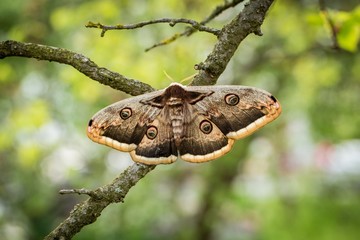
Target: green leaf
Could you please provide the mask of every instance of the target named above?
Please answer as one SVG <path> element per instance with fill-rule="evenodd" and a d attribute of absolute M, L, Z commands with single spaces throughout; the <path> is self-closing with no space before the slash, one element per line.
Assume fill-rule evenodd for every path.
<path fill-rule="evenodd" d="M 360 31 L 360 23 L 354 18 L 350 18 L 349 20 L 344 23 L 339 32 L 337 36 L 338 38 L 338 42 L 341 48 L 349 51 L 353 52 L 357 51 L 358 41 L 359 43 Z"/>

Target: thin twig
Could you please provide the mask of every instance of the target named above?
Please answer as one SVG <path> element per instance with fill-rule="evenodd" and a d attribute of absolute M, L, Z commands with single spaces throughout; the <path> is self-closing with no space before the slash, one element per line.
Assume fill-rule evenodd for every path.
<path fill-rule="evenodd" d="M 228 9 L 234 7 L 240 3 L 244 1 L 245 0 L 234 0 L 229 2 L 225 1 L 223 5 L 218 5 L 205 19 L 200 22 L 201 25 L 205 25 L 223 12 Z M 155 44 L 150 47 L 145 49 L 145 51 L 148 51 L 160 46 L 166 45 L 173 42 L 179 38 L 185 36 L 189 36 L 193 34 L 196 30 L 195 28 L 187 27 L 182 33 L 178 33 L 160 42 Z"/>
<path fill-rule="evenodd" d="M 87 195 L 91 197 L 97 198 L 98 197 L 95 193 L 94 191 L 82 188 L 83 189 L 63 189 L 58 192 L 63 195 L 66 194 L 79 194 L 79 195 L 83 194 Z"/>
<path fill-rule="evenodd" d="M 326 7 L 325 1 L 323 0 L 319 0 L 319 4 L 320 10 L 322 13 L 325 19 L 325 20 L 329 26 L 331 33 L 331 37 L 334 49 L 340 49 L 340 48 L 337 37 L 338 30 L 332 18 L 331 18 L 329 13 Z"/>
<path fill-rule="evenodd" d="M 200 22 L 195 21 L 190 19 L 180 18 L 176 19 L 170 18 L 165 18 L 153 20 L 145 21 L 133 24 L 121 25 L 123 24 L 111 25 L 106 25 L 99 23 L 94 23 L 90 21 L 84 27 L 91 28 L 97 28 L 102 30 L 100 36 L 104 37 L 105 33 L 110 30 L 127 30 L 139 28 L 143 27 L 147 25 L 155 24 L 160 23 L 169 23 L 169 25 L 173 27 L 178 23 L 183 23 L 191 25 L 191 27 L 187 27 L 184 32 L 175 34 L 172 36 L 160 42 L 155 44 L 150 47 L 144 50 L 147 51 L 160 46 L 166 45 L 173 42 L 179 38 L 185 36 L 189 36 L 197 31 L 202 31 L 210 33 L 218 37 L 220 30 L 204 26 L 209 22 L 216 17 L 226 10 L 235 6 L 244 1 L 245 0 L 234 0 L 229 2 L 225 1 L 223 5 L 218 5 L 205 19 Z"/>
<path fill-rule="evenodd" d="M 189 32 L 195 32 L 194 28 L 188 27 L 187 27 L 185 31 L 181 33 L 175 34 L 169 38 L 166 39 L 161 41 L 161 42 L 156 43 L 153 45 L 145 49 L 145 52 L 149 51 L 155 48 L 160 46 L 167 45 L 173 42 L 179 38 L 185 36 L 187 36 Z"/>
<path fill-rule="evenodd" d="M 88 28 L 97 28 L 102 29 L 101 36 L 102 38 L 106 32 L 106 31 L 111 30 L 121 30 L 125 29 L 127 30 L 139 28 L 149 25 L 153 24 L 162 23 L 168 23 L 172 27 L 179 23 L 189 24 L 190 25 L 195 29 L 199 31 L 202 31 L 207 32 L 213 34 L 217 36 L 219 34 L 219 30 L 213 28 L 207 27 L 194 20 L 182 18 L 175 19 L 173 18 L 161 18 L 163 19 L 158 19 L 140 22 L 139 23 L 123 25 L 122 24 L 112 25 L 104 25 L 100 23 L 87 22 L 89 23 L 85 25 Z"/>
<path fill-rule="evenodd" d="M 211 14 L 202 21 L 199 23 L 204 24 L 205 24 L 209 22 L 216 17 L 226 10 L 230 8 L 234 7 L 240 3 L 244 1 L 245 0 L 234 0 L 229 2 L 225 0 L 223 5 L 219 5 L 215 8 Z"/>

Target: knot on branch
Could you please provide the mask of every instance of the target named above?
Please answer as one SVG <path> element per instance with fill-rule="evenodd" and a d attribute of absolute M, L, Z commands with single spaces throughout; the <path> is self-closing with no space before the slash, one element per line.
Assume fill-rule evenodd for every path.
<path fill-rule="evenodd" d="M 216 74 L 216 70 L 214 69 L 212 69 L 210 65 L 206 65 L 206 64 L 202 62 L 194 65 L 194 69 L 200 71 L 204 72 L 209 78 L 216 78 L 214 77 L 218 74 Z"/>

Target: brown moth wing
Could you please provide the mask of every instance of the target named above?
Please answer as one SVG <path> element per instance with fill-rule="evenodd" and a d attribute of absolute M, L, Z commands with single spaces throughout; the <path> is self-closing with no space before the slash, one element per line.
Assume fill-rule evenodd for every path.
<path fill-rule="evenodd" d="M 166 112 L 162 111 L 153 122 L 148 125 L 148 129 L 156 132 L 156 136 L 154 138 L 150 138 L 148 133 L 145 134 L 135 150 L 130 153 L 133 160 L 139 162 L 146 164 L 168 164 L 173 162 L 177 160 L 178 156 L 177 147 L 176 149 L 173 133 L 171 126 L 171 122 L 165 117 L 165 113 Z"/>
<path fill-rule="evenodd" d="M 143 138 L 148 128 L 149 122 L 152 122 L 161 111 L 161 109 L 147 105 L 142 103 L 142 100 L 150 99 L 159 95 L 163 92 L 162 90 L 158 91 L 131 98 L 117 102 L 101 110 L 95 114 L 89 122 L 87 133 L 88 137 L 95 142 L 100 143 L 121 151 L 129 152 L 134 150 Z"/>
<path fill-rule="evenodd" d="M 209 161 L 218 158 L 226 153 L 231 150 L 234 140 L 226 137 L 216 125 L 212 123 L 207 117 L 201 114 L 194 109 L 193 105 L 187 104 L 184 110 L 184 120 L 183 135 L 181 139 L 181 143 L 178 148 L 180 156 L 180 158 L 186 161 L 199 163 Z M 202 127 L 206 124 L 209 129 L 207 132 L 202 130 Z"/>
<path fill-rule="evenodd" d="M 185 89 L 189 91 L 200 91 L 206 88 L 214 92 L 213 94 L 197 102 L 193 106 L 198 112 L 205 115 L 209 120 L 217 126 L 226 137 L 236 140 L 248 136 L 258 129 L 277 118 L 281 112 L 281 107 L 279 102 L 269 93 L 263 90 L 251 87 L 241 86 L 213 86 L 209 87 L 186 87 Z M 238 102 L 234 101 L 238 98 Z"/>

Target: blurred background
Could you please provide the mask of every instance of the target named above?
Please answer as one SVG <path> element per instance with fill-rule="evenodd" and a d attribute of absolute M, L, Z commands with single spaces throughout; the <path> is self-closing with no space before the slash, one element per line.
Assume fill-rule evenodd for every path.
<path fill-rule="evenodd" d="M 256 86 L 273 93 L 282 104 L 283 112 L 278 119 L 248 138 L 238 141 L 231 153 L 217 160 L 202 164 L 192 164 L 180 161 L 170 165 L 159 166 L 139 182 L 127 195 L 123 204 L 110 205 L 95 223 L 84 228 L 74 239 L 247 239 L 251 240 L 312 239 L 323 240 L 360 238 L 360 59 L 359 51 L 360 23 L 360 5 L 358 1 L 325 1 L 330 16 L 335 25 L 341 50 L 334 50 L 330 28 L 324 13 L 319 12 L 319 1 L 278 0 L 273 4 L 262 27 L 263 37 L 251 35 L 243 41 L 218 83 Z M 129 155 L 95 143 L 88 139 L 85 132 L 88 121 L 99 109 L 129 96 L 88 78 L 69 66 L 32 59 L 13 57 L 0 60 L 0 238 L 4 240 L 41 239 L 62 221 L 76 203 L 85 200 L 85 196 L 72 195 L 60 196 L 57 191 L 66 188 L 82 188 L 93 189 L 108 183 L 133 163 Z M 144 52 L 145 48 L 184 30 L 184 25 L 159 24 L 128 31 L 108 31 L 102 39 L 99 30 L 83 27 L 89 21 L 107 24 L 125 24 L 166 17 L 189 18 L 200 21 L 224 1 L 174 0 L 165 1 L 88 1 L 0 0 L 0 41 L 9 39 L 44 44 L 64 48 L 86 55 L 100 66 L 147 83 L 160 90 L 171 83 L 165 72 L 177 82 L 195 73 L 193 65 L 204 60 L 216 41 L 215 37 L 206 33 L 197 33 L 188 38 L 182 38 L 169 45 Z M 242 7 L 238 6 L 219 15 L 209 26 L 220 28 L 234 17 Z"/>

